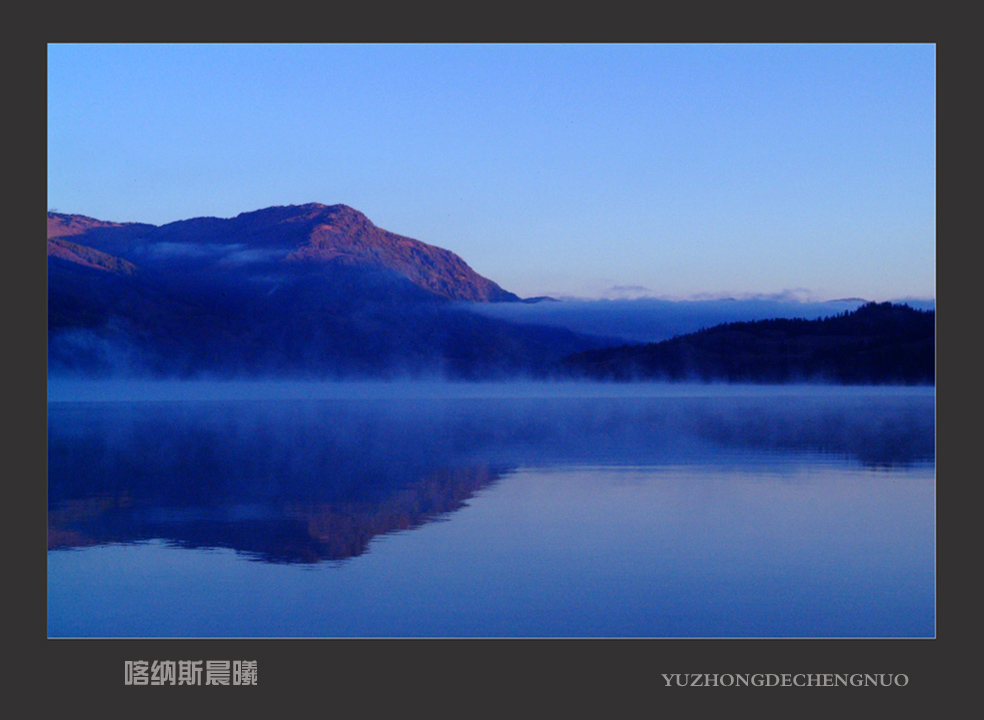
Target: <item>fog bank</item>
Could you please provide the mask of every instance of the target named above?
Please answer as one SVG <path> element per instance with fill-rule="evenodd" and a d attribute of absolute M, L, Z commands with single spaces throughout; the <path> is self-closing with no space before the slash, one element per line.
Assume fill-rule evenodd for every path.
<path fill-rule="evenodd" d="M 806 384 L 765 385 L 758 384 L 636 382 L 631 383 L 580 381 L 493 381 L 481 382 L 447 381 L 438 379 L 397 381 L 379 380 L 349 381 L 227 380 L 84 379 L 49 377 L 47 398 L 49 403 L 79 402 L 189 401 L 363 399 L 400 401 L 418 399 L 576 398 L 627 397 L 760 397 L 817 395 L 828 398 L 842 397 L 906 395 L 934 397 L 936 389 L 931 386 L 901 387 L 893 386 L 849 386 Z"/>
<path fill-rule="evenodd" d="M 771 298 L 675 301 L 650 298 L 628 300 L 581 300 L 577 299 L 531 303 L 471 303 L 467 307 L 474 312 L 510 321 L 564 328 L 576 332 L 634 343 L 657 342 L 724 323 L 784 318 L 817 319 L 855 310 L 866 302 L 858 298 L 820 302 L 806 302 Z M 935 302 L 931 300 L 897 300 L 918 309 L 935 309 Z"/>

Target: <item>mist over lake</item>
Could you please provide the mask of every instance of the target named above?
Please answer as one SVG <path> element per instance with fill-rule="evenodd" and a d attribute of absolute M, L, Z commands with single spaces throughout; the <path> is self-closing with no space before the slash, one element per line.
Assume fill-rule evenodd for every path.
<path fill-rule="evenodd" d="M 48 634 L 52 637 L 929 637 L 935 636 L 935 396 L 933 387 L 702 385 L 646 383 L 238 382 L 70 381 L 53 377 L 49 383 Z"/>

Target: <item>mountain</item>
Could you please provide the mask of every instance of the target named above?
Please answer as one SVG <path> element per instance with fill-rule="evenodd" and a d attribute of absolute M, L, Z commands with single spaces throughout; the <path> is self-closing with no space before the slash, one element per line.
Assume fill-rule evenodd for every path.
<path fill-rule="evenodd" d="M 138 264 L 194 258 L 198 262 L 255 263 L 265 260 L 278 260 L 292 264 L 337 264 L 390 271 L 439 296 L 455 300 L 486 302 L 518 301 L 519 297 L 478 274 L 453 252 L 378 228 L 362 213 L 342 204 L 329 206 L 313 203 L 299 206 L 280 206 L 244 213 L 230 219 L 207 217 L 179 221 L 160 226 L 132 223 L 108 223 L 83 216 L 48 213 L 49 255 L 69 237 L 76 243 Z"/>
<path fill-rule="evenodd" d="M 586 378 L 624 380 L 649 379 L 776 383 L 802 381 L 820 381 L 850 384 L 933 384 L 935 380 L 935 312 L 888 303 L 866 303 L 854 311 L 815 320 L 783 319 L 728 323 L 656 343 L 587 350 L 565 358 L 558 366 L 563 374 Z"/>
<path fill-rule="evenodd" d="M 569 352 L 598 346 L 600 341 L 565 330 L 539 327 L 479 316 L 457 302 L 517 302 L 521 299 L 474 271 L 453 252 L 378 228 L 364 214 L 347 206 L 314 204 L 266 208 L 227 219 L 204 217 L 161 225 L 107 222 L 79 215 L 48 213 L 48 306 L 49 368 L 55 372 L 102 374 L 119 372 L 183 377 L 203 373 L 226 375 L 356 376 L 438 372 L 458 377 L 482 377 L 540 370 Z"/>

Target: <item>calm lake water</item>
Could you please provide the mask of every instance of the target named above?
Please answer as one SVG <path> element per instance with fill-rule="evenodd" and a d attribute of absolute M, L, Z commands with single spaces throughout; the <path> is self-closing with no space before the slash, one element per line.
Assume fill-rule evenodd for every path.
<path fill-rule="evenodd" d="M 933 637 L 935 633 L 935 404 L 933 388 L 439 385 L 149 385 L 129 386 L 49 384 L 48 635 L 58 637 Z"/>

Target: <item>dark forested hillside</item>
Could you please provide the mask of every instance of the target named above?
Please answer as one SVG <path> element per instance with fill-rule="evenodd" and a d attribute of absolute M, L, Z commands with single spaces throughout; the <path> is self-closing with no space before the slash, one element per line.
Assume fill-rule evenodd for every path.
<path fill-rule="evenodd" d="M 854 311 L 817 320 L 779 319 L 724 324 L 657 343 L 590 350 L 565 358 L 560 365 L 560 373 L 588 378 L 622 380 L 649 379 L 774 383 L 802 381 L 818 381 L 848 384 L 932 384 L 935 380 L 935 311 L 916 310 L 904 304 L 869 303 Z"/>

